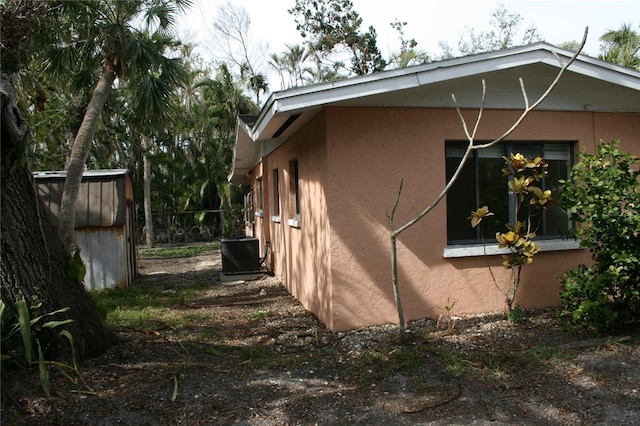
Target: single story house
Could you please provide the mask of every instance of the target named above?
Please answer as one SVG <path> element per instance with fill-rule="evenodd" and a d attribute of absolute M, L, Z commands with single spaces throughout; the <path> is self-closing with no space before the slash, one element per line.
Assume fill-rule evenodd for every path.
<path fill-rule="evenodd" d="M 534 102 L 547 88 L 572 53 L 545 43 L 539 43 L 272 93 L 258 116 L 238 119 L 231 182 L 250 186 L 253 199 L 253 232 L 259 240 L 263 256 L 266 242 L 270 242 L 268 265 L 291 293 L 332 330 L 346 330 L 363 326 L 399 322 L 392 289 L 389 220 L 402 178 L 403 188 L 395 215 L 395 229 L 413 218 L 438 195 L 457 166 L 467 140 L 451 94 L 455 97 L 469 128 L 473 130 L 482 97 L 482 79 L 486 82 L 486 102 L 475 140 L 487 143 L 505 132 L 521 114 L 525 104 L 519 79 L 523 81 L 530 104 Z M 398 238 L 398 265 L 400 289 L 406 320 L 437 317 L 453 304 L 453 315 L 505 310 L 505 297 L 495 288 L 487 264 L 491 265 L 499 283 L 507 282 L 510 271 L 502 268 L 494 231 L 513 214 L 505 178 L 501 176 L 502 155 L 517 151 L 530 156 L 543 156 L 550 164 L 545 186 L 552 189 L 566 176 L 579 151 L 593 152 L 600 140 L 621 139 L 621 148 L 640 156 L 640 73 L 580 54 L 550 95 L 500 146 L 477 152 L 465 168 L 459 181 L 435 209 Z M 569 219 L 556 205 L 545 213 L 538 232 L 541 249 L 531 266 L 523 268 L 522 282 L 516 302 L 526 309 L 557 305 L 560 275 L 579 263 L 589 262 L 589 253 L 568 237 Z M 486 204 L 499 215 L 487 225 L 486 239 L 468 223 L 469 212 Z"/>

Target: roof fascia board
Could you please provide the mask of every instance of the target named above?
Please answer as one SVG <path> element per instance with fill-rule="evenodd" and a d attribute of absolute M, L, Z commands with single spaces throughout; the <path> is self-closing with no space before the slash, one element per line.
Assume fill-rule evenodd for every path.
<path fill-rule="evenodd" d="M 423 85 L 505 69 L 538 63 L 542 63 L 559 68 L 571 59 L 572 53 L 545 43 L 536 44 L 473 55 L 375 74 L 298 88 L 272 94 L 257 119 L 252 129 L 247 129 L 252 141 L 266 139 L 272 136 L 263 133 L 275 114 L 298 112 L 306 109 L 388 92 L 413 88 Z M 572 72 L 603 80 L 636 90 L 640 90 L 640 73 L 584 55 L 580 55 L 570 68 Z M 393 80 L 393 84 L 389 84 L 389 80 Z"/>
<path fill-rule="evenodd" d="M 577 60 L 570 67 L 571 72 L 609 82 L 609 83 L 635 90 L 640 90 L 640 72 L 635 72 L 632 70 L 616 66 L 612 67 L 604 66 L 590 62 Z M 557 62 L 553 64 L 551 60 L 545 60 L 541 62 L 551 65 L 557 66 Z"/>
<path fill-rule="evenodd" d="M 245 159 L 236 167 L 236 156 L 239 144 L 244 145 L 255 155 L 259 156 L 261 150 L 255 142 L 273 139 L 264 149 L 268 152 L 281 144 L 284 139 L 275 138 L 265 132 L 276 115 L 286 113 L 299 113 L 324 106 L 374 95 L 414 88 L 430 84 L 538 63 L 542 63 L 560 69 L 574 54 L 546 43 L 539 43 L 530 45 L 456 58 L 448 60 L 325 83 L 321 83 L 272 93 L 254 122 L 250 125 L 240 120 L 237 127 L 236 146 L 234 150 L 234 160 L 229 179 L 248 166 Z M 634 90 L 640 90 L 640 72 L 609 63 L 586 55 L 580 55 L 570 68 L 571 72 L 597 79 Z"/>
<path fill-rule="evenodd" d="M 83 177 L 112 177 L 125 175 L 129 173 L 129 169 L 96 169 L 92 170 L 83 170 Z M 66 178 L 68 172 L 63 170 L 61 171 L 40 171 L 32 172 L 33 176 L 39 178 Z"/>
<path fill-rule="evenodd" d="M 242 119 L 236 118 L 236 135 L 234 144 L 232 160 L 231 169 L 227 177 L 227 181 L 231 181 L 236 171 L 237 152 L 239 147 L 241 135 L 240 133 L 241 131 L 248 134 L 245 128 L 241 123 Z"/>
<path fill-rule="evenodd" d="M 227 181 L 231 182 L 236 173 L 236 158 L 238 154 L 238 144 L 242 142 L 240 142 L 240 132 L 241 126 L 239 122 L 243 120 L 236 119 L 236 139 L 233 144 L 233 157 L 231 160 L 231 169 L 227 177 Z"/>
<path fill-rule="evenodd" d="M 261 111 L 252 129 L 247 133 L 250 135 L 251 139 L 255 141 L 258 140 L 273 117 L 279 112 L 281 112 L 280 103 L 278 99 L 279 95 L 281 96 L 286 92 L 277 92 L 270 96 L 267 102 Z"/>
<path fill-rule="evenodd" d="M 550 52 L 549 55 L 540 56 L 538 52 L 533 51 L 522 54 L 517 58 L 503 56 L 486 61 L 481 61 L 469 64 L 464 67 L 449 67 L 426 71 L 418 74 L 421 86 L 428 84 L 495 71 L 512 68 L 516 68 L 537 63 L 542 63 L 559 69 L 570 60 L 570 57 L 559 57 L 563 62 L 559 62 L 557 57 Z M 575 73 L 611 82 L 618 85 L 640 91 L 640 73 L 617 66 L 605 66 L 601 63 L 595 63 L 591 60 L 583 60 L 589 57 L 581 56 L 569 67 L 569 71 Z M 443 79 L 442 73 L 446 74 Z"/>
<path fill-rule="evenodd" d="M 354 77 L 346 79 L 300 87 L 272 93 L 267 100 L 255 122 L 253 129 L 249 134 L 255 135 L 261 133 L 258 129 L 264 130 L 266 126 L 265 121 L 269 122 L 271 117 L 280 112 L 288 112 L 282 108 L 286 105 L 291 105 L 296 103 L 289 100 L 303 96 L 323 94 L 327 92 L 342 88 L 348 88 L 354 86 L 360 87 L 362 85 L 373 82 L 379 82 L 390 79 L 406 77 L 413 78 L 416 74 L 432 70 L 441 67 L 449 67 L 475 61 L 481 56 L 504 56 L 510 49 L 505 49 L 504 51 L 490 52 L 462 57 L 410 67 L 397 69 L 369 75 Z M 325 99 L 323 96 L 316 96 L 320 98 Z M 405 88 L 410 88 L 415 86 L 409 86 Z"/>
<path fill-rule="evenodd" d="M 325 90 L 311 92 L 300 97 L 291 97 L 283 99 L 279 102 L 280 107 L 279 112 L 291 112 L 299 110 L 338 102 L 350 99 L 370 96 L 391 91 L 386 79 L 375 79 L 375 80 L 357 83 L 340 87 L 329 88 Z M 392 78 L 394 79 L 393 91 L 417 87 L 420 83 L 415 73 Z"/>
<path fill-rule="evenodd" d="M 291 107 L 297 103 L 290 100 L 314 94 L 316 98 L 327 99 L 322 94 L 342 88 L 349 88 L 354 86 L 359 87 L 365 84 L 373 82 L 380 83 L 388 79 L 403 78 L 415 79 L 415 75 L 439 68 L 448 68 L 476 61 L 482 58 L 491 59 L 491 58 L 514 55 L 520 50 L 532 50 L 532 46 L 541 46 L 537 44 L 520 48 L 506 49 L 500 51 L 488 52 L 410 67 L 397 69 L 369 75 L 354 77 L 342 80 L 317 84 L 275 92 L 270 95 L 257 118 L 252 130 L 247 132 L 255 140 L 262 133 L 273 116 L 281 112 L 289 112 Z M 317 106 L 317 104 L 303 103 L 303 107 L 297 105 L 297 109 L 312 106 Z M 402 88 L 410 88 L 416 86 L 410 85 Z M 358 92 L 352 89 L 353 92 Z"/>
<path fill-rule="evenodd" d="M 293 112 L 350 99 L 357 97 L 364 97 L 390 91 L 385 81 L 390 78 L 398 79 L 394 90 L 416 87 L 419 83 L 414 72 L 409 75 L 406 71 L 402 74 L 390 76 L 385 73 L 376 74 L 333 82 L 314 85 L 273 94 L 261 112 L 250 134 L 254 140 L 262 139 L 272 136 L 262 134 L 273 117 L 278 113 Z"/>
<path fill-rule="evenodd" d="M 247 124 L 238 119 L 236 125 L 236 136 L 235 145 L 233 151 L 233 155 L 231 169 L 227 177 L 228 181 L 235 183 L 239 183 L 233 181 L 234 176 L 240 174 L 241 176 L 247 173 L 240 173 L 240 170 L 251 169 L 255 164 L 259 158 L 259 146 L 251 136 L 251 130 Z M 240 159 L 238 159 L 238 154 L 241 154 Z M 242 146 L 243 152 L 239 152 Z"/>
<path fill-rule="evenodd" d="M 472 76 L 505 69 L 514 68 L 525 65 L 529 65 L 535 63 L 540 62 L 539 58 L 523 58 L 515 62 L 512 58 L 504 57 L 494 58 L 489 61 L 485 61 L 466 64 L 462 66 L 444 67 L 424 72 L 418 74 L 419 85 L 425 85 Z"/>

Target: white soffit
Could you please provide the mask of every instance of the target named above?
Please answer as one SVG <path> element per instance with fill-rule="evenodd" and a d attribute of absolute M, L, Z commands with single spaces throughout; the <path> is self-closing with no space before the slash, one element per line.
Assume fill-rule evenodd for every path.
<path fill-rule="evenodd" d="M 572 53 L 544 43 L 530 45 L 463 57 L 331 82 L 312 85 L 272 93 L 258 116 L 246 122 L 238 123 L 233 168 L 229 178 L 233 182 L 246 175 L 265 153 L 260 150 L 259 141 L 267 141 L 272 149 L 311 119 L 323 108 L 329 106 L 384 106 L 407 107 L 456 107 L 450 95 L 455 94 L 457 105 L 462 108 L 478 108 L 482 94 L 482 80 L 486 80 L 487 90 L 485 108 L 521 109 L 525 106 L 519 80 L 523 79 L 530 105 L 536 101 L 554 79 L 562 65 L 570 60 Z M 540 105 L 539 109 L 550 110 L 640 112 L 640 72 L 625 68 L 580 54 L 567 70 L 550 96 Z"/>
<path fill-rule="evenodd" d="M 258 117 L 256 124 L 251 130 L 251 137 L 255 140 L 269 139 L 273 136 L 274 122 L 281 115 L 287 116 L 309 109 L 332 105 L 371 106 L 409 106 L 454 107 L 450 92 L 457 92 L 458 85 L 464 86 L 471 78 L 477 82 L 473 92 L 481 94 L 481 80 L 495 75 L 497 79 L 509 77 L 503 86 L 497 88 L 498 92 L 515 94 L 514 101 L 503 104 L 488 104 L 487 107 L 520 108 L 523 104 L 518 77 L 523 77 L 528 92 L 534 93 L 538 85 L 544 90 L 551 82 L 562 65 L 558 59 L 565 63 L 570 60 L 571 53 L 544 43 L 469 56 L 332 82 L 302 87 L 272 94 Z M 600 88 L 618 86 L 640 92 L 640 73 L 586 56 L 580 55 L 565 73 L 561 80 L 572 80 L 581 75 L 600 80 Z M 438 100 L 428 94 L 438 91 L 438 83 L 448 82 L 447 96 Z M 545 102 L 544 107 L 552 109 L 576 109 L 576 102 L 570 102 L 563 107 L 561 102 Z M 530 85 L 540 75 L 548 78 Z M 458 105 L 464 107 L 479 106 L 475 103 Z M 618 110 L 619 106 L 611 104 L 611 110 Z M 416 102 L 416 96 L 423 97 L 422 102 Z M 589 80 L 588 89 L 592 90 L 593 82 Z M 575 84 L 565 84 L 571 90 Z M 530 102 L 537 100 L 530 94 Z M 586 92 L 583 85 L 578 91 Z M 517 70 L 516 74 L 505 71 Z M 637 103 L 632 109 L 638 111 Z M 410 91 L 418 89 L 412 96 Z M 627 111 L 629 106 L 622 105 Z M 488 94 L 493 90 L 488 87 Z M 601 102 L 607 99 L 600 97 Z M 582 84 L 586 81 L 578 79 Z"/>
<path fill-rule="evenodd" d="M 243 119 L 238 118 L 236 128 L 236 139 L 233 154 L 232 167 L 228 179 L 231 183 L 240 184 L 244 183 L 243 178 L 250 172 L 252 168 L 259 160 L 259 143 L 254 142 L 250 137 L 250 127 Z"/>

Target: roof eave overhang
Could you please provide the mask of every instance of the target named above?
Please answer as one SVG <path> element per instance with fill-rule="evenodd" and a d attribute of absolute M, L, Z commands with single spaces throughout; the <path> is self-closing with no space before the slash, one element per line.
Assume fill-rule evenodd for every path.
<path fill-rule="evenodd" d="M 560 69 L 571 57 L 571 53 L 542 43 L 535 48 L 528 46 L 466 57 L 380 73 L 274 93 L 269 98 L 257 119 L 251 135 L 254 140 L 270 139 L 270 125 L 275 117 L 285 114 L 295 114 L 305 110 L 373 96 L 476 75 L 480 76 L 492 72 L 534 64 L 541 63 Z M 640 91 L 640 73 L 580 54 L 570 68 L 571 72 L 611 82 L 621 86 Z"/>
<path fill-rule="evenodd" d="M 355 105 L 361 103 L 366 106 L 366 100 L 376 96 L 464 78 L 477 76 L 481 78 L 489 73 L 536 64 L 544 64 L 559 69 L 571 59 L 572 53 L 545 43 L 532 45 L 464 57 L 407 68 L 393 70 L 375 74 L 297 88 L 271 94 L 252 126 L 239 124 L 234 152 L 234 169 L 229 177 L 232 182 L 241 180 L 239 175 L 256 165 L 260 159 L 259 141 L 284 140 L 324 107 L 332 105 Z M 579 55 L 569 69 L 573 73 L 591 77 L 640 92 L 640 72 L 610 64 L 585 55 Z M 242 149 L 251 153 L 247 158 L 237 159 L 243 144 L 253 147 Z M 285 128 L 293 115 L 304 117 L 289 129 Z M 452 99 L 450 107 L 456 107 Z M 253 163 L 249 166 L 249 156 Z"/>
<path fill-rule="evenodd" d="M 247 177 L 253 168 L 258 162 L 260 158 L 260 144 L 252 139 L 251 134 L 252 134 L 251 127 L 242 120 L 237 118 L 236 131 L 236 138 L 233 151 L 232 167 L 228 177 L 229 182 L 235 184 L 247 184 Z"/>

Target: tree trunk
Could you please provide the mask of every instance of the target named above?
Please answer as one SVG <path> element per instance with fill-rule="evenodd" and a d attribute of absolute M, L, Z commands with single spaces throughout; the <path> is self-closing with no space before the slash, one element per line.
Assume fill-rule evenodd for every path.
<path fill-rule="evenodd" d="M 152 176 L 151 167 L 151 162 L 148 157 L 148 153 L 150 145 L 149 136 L 142 136 L 143 152 L 143 181 L 144 203 L 145 227 L 145 233 L 146 245 L 150 248 L 154 246 L 154 236 L 151 201 L 151 180 Z"/>
<path fill-rule="evenodd" d="M 74 244 L 75 218 L 76 203 L 84 169 L 101 116 L 103 109 L 115 78 L 115 73 L 111 67 L 106 65 L 94 91 L 75 139 L 72 149 L 64 186 L 59 217 L 58 233 L 68 253 Z"/>
<path fill-rule="evenodd" d="M 26 166 L 24 156 L 28 133 L 27 128 L 15 103 L 15 95 L 10 84 L 3 74 L 1 92 L 1 146 L 2 150 L 0 203 L 1 207 L 1 244 L 0 281 L 3 289 L 13 302 L 24 299 L 31 305 L 41 302 L 40 312 L 45 313 L 67 307 L 71 310 L 58 315 L 57 319 L 74 319 L 64 327 L 71 332 L 81 357 L 101 355 L 108 346 L 107 336 L 95 308 L 82 283 L 68 277 L 66 270 L 70 260 L 45 209 L 38 199 L 32 175 Z M 44 341 L 50 336 L 43 335 Z"/>

